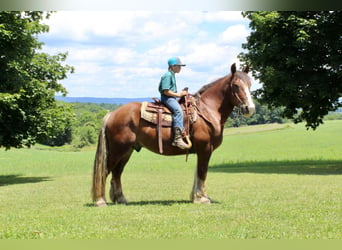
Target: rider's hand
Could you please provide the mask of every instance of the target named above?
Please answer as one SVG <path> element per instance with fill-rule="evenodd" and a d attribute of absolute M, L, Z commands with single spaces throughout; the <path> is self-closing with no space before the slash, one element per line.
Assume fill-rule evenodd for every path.
<path fill-rule="evenodd" d="M 184 90 L 182 90 L 181 94 L 180 92 L 180 97 L 185 96 L 188 94 L 188 91 Z"/>

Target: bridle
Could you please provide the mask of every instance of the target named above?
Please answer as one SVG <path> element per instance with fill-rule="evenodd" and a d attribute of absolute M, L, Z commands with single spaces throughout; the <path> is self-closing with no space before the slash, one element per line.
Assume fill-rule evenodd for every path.
<path fill-rule="evenodd" d="M 233 85 L 234 75 L 233 75 L 231 80 L 229 84 L 231 94 L 236 100 L 237 105 L 234 105 L 234 103 L 232 103 L 233 105 L 238 107 L 244 104 L 244 103 L 241 99 L 238 94 L 238 91 L 234 91 Z M 242 82 L 241 78 L 239 78 L 238 81 Z"/>

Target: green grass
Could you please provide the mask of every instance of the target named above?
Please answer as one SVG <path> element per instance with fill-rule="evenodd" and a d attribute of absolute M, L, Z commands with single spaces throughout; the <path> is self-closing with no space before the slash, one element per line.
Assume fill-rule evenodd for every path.
<path fill-rule="evenodd" d="M 207 181 L 207 190 L 214 203 L 210 205 L 197 205 L 189 202 L 189 195 L 191 190 L 196 159 L 195 155 L 190 155 L 187 163 L 184 156 L 170 157 L 162 157 L 142 149 L 141 153 L 134 153 L 123 174 L 123 186 L 125 195 L 129 202 L 127 206 L 113 205 L 103 208 L 92 207 L 90 192 L 92 167 L 94 156 L 94 150 L 75 152 L 65 152 L 39 148 L 4 151 L 0 151 L 0 239 L 30 239 L 34 238 L 53 239 L 242 239 L 250 238 L 267 239 L 342 239 L 342 121 L 329 121 L 315 131 L 306 131 L 303 125 L 270 125 L 226 130 L 223 144 L 214 153 L 211 160 Z"/>

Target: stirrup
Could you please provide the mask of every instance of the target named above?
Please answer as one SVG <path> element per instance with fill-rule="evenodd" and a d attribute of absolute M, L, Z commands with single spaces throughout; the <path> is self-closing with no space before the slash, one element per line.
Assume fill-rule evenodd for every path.
<path fill-rule="evenodd" d="M 172 146 L 179 147 L 177 148 L 184 149 L 189 149 L 193 146 L 192 145 L 191 141 L 188 136 L 185 136 L 186 142 L 186 143 L 184 142 L 182 138 L 177 139 L 180 140 L 181 140 L 181 141 L 183 145 L 179 145 L 177 141 L 178 140 L 174 140 L 172 143 Z"/>

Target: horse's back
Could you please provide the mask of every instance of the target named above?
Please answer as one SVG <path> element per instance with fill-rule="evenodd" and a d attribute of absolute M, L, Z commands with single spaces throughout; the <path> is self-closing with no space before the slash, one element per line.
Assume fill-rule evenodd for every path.
<path fill-rule="evenodd" d="M 110 125 L 119 124 L 125 124 L 130 123 L 133 121 L 139 120 L 140 116 L 140 113 L 141 103 L 137 102 L 132 102 L 121 106 L 108 114 L 107 123 L 110 127 Z"/>

